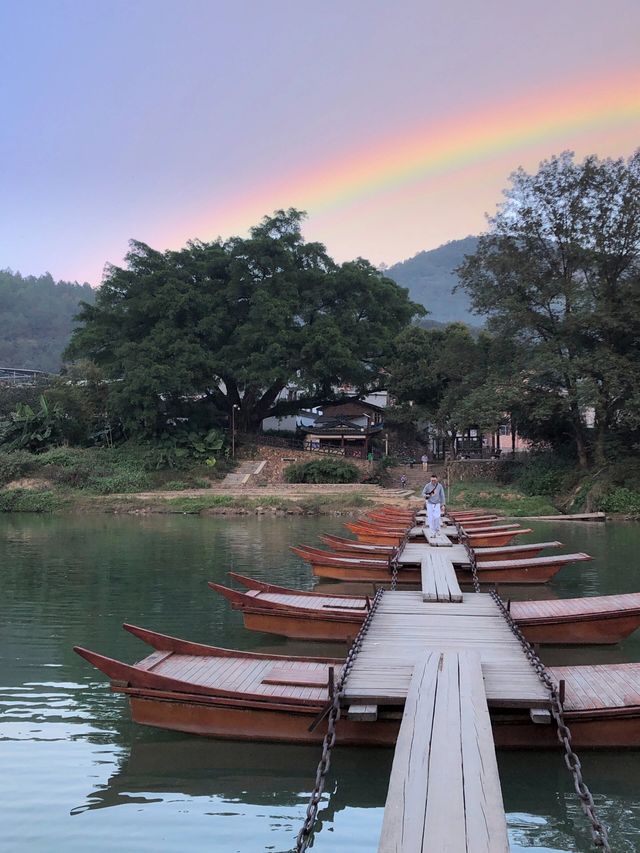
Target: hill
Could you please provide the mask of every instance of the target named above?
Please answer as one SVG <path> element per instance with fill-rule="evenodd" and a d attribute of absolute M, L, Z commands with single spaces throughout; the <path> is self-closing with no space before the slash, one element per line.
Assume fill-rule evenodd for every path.
<path fill-rule="evenodd" d="M 87 284 L 72 283 L 63 281 L 55 282 L 50 274 L 24 277 L 9 270 L 0 270 L 0 317 L 2 321 L 2 333 L 0 337 L 0 367 L 27 368 L 57 373 L 61 365 L 61 355 L 68 342 L 74 324 L 73 317 L 77 314 L 80 301 L 93 302 L 95 297 L 93 289 Z"/>
<path fill-rule="evenodd" d="M 422 304 L 431 312 L 428 319 L 442 323 L 461 321 L 478 326 L 482 324 L 482 319 L 470 311 L 469 299 L 462 289 L 453 294 L 453 289 L 459 281 L 454 271 L 463 262 L 465 254 L 473 254 L 477 245 L 477 237 L 471 236 L 463 239 L 451 241 L 433 250 L 421 252 L 406 261 L 397 263 L 385 270 L 385 274 L 402 286 L 409 289 L 410 297 L 415 301 Z"/>

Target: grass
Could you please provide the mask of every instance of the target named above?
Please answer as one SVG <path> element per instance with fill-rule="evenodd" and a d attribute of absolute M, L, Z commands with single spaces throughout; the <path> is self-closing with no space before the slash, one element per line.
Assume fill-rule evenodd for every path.
<path fill-rule="evenodd" d="M 320 514 L 352 510 L 370 505 L 370 501 L 358 493 L 346 495 L 331 495 L 306 498 L 298 501 L 276 496 L 266 496 L 262 498 L 247 498 L 223 495 L 188 496 L 172 498 L 156 503 L 156 509 L 162 512 L 162 504 L 172 512 L 199 513 L 220 508 L 236 511 L 256 512 L 257 510 L 264 509 L 286 512 L 312 514 Z"/>
<path fill-rule="evenodd" d="M 60 511 L 68 507 L 68 500 L 60 494 L 50 491 L 36 491 L 21 489 L 15 489 L 8 491 L 0 492 L 0 512 L 16 512 L 49 513 Z"/>
<path fill-rule="evenodd" d="M 501 484 L 482 481 L 471 481 L 452 484 L 450 488 L 449 501 L 452 509 L 470 509 L 479 508 L 496 510 L 510 516 L 527 516 L 560 514 L 558 510 L 551 502 L 550 498 L 545 495 L 527 495 L 516 486 L 512 484 L 506 486 Z"/>

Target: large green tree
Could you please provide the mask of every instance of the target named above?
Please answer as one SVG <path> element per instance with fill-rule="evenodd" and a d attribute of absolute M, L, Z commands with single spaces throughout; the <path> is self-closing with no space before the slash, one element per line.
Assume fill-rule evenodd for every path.
<path fill-rule="evenodd" d="M 568 151 L 542 163 L 536 175 L 520 170 L 513 174 L 504 202 L 490 223 L 490 231 L 480 239 L 477 250 L 457 271 L 476 311 L 489 317 L 489 327 L 499 335 L 513 338 L 527 350 L 530 360 L 522 377 L 523 403 L 528 389 L 536 388 L 553 397 L 556 416 L 570 424 L 574 447 L 581 466 L 587 466 L 591 448 L 597 461 L 604 461 L 606 434 L 626 417 L 629 408 L 637 410 L 640 358 L 640 150 L 627 160 L 601 160 L 592 155 L 578 164 Z"/>
<path fill-rule="evenodd" d="M 459 322 L 441 328 L 429 329 L 413 326 L 400 335 L 393 359 L 389 363 L 389 389 L 401 407 L 410 404 L 411 418 L 428 422 L 434 434 L 445 439 L 455 453 L 456 437 L 469 427 L 477 426 L 486 431 L 495 430 L 505 415 L 508 397 L 496 376 L 491 393 L 487 393 L 487 385 L 492 377 L 493 364 L 501 361 L 505 351 L 502 342 L 484 333 L 474 337 L 468 327 Z"/>
<path fill-rule="evenodd" d="M 124 267 L 110 267 L 93 305 L 84 304 L 68 352 L 69 358 L 86 357 L 98 364 L 110 380 L 113 404 L 130 430 L 152 434 L 162 429 L 167 417 L 184 415 L 188 399 L 197 399 L 224 416 L 236 409 L 239 428 L 254 431 L 263 418 L 336 398 L 337 387 L 348 384 L 362 391 L 380 387 L 381 371 L 400 331 L 424 308 L 411 302 L 406 292 L 363 259 L 337 265 L 328 255 L 322 244 L 304 241 L 301 230 L 304 213 L 291 209 L 266 218 L 244 238 L 190 243 L 180 251 L 159 252 L 133 241 Z M 279 399 L 290 383 L 301 389 L 297 400 Z"/>

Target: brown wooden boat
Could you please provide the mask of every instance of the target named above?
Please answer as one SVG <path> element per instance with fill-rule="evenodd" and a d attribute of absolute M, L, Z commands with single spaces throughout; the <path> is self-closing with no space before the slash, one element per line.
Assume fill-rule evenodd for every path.
<path fill-rule="evenodd" d="M 339 642 L 353 640 L 370 607 L 370 599 L 366 596 L 327 594 L 320 591 L 307 592 L 274 585 L 231 572 L 230 576 L 249 591 L 238 591 L 210 581 L 209 586 L 229 600 L 233 608 L 242 612 L 245 627 L 290 638 Z M 610 644 L 619 642 L 640 627 L 640 593 L 582 598 L 511 602 L 511 614 L 531 642 L 557 645 Z"/>
<path fill-rule="evenodd" d="M 330 670 L 338 679 L 342 661 L 329 658 L 296 658 L 230 650 L 189 642 L 132 626 L 124 626 L 155 650 L 136 665 L 128 665 L 77 646 L 74 650 L 111 679 L 112 690 L 128 695 L 133 719 L 141 724 L 220 738 L 290 742 L 319 742 L 325 736 L 326 720 L 316 723 L 328 705 Z M 553 678 L 565 680 L 565 713 L 575 747 L 640 747 L 640 664 L 612 664 L 597 666 L 551 668 Z M 526 747 L 557 746 L 555 727 L 533 724 L 526 710 L 489 708 L 497 747 Z M 376 721 L 354 721 L 345 714 L 338 725 L 338 742 L 344 744 L 373 745 L 394 745 L 399 727 L 402 707 L 379 707 Z"/>
<path fill-rule="evenodd" d="M 380 569 L 390 572 L 391 557 L 363 557 L 354 554 L 350 555 L 342 555 L 320 549 L 313 548 L 309 546 L 290 546 L 291 550 L 313 566 L 327 566 L 353 568 L 373 568 Z"/>
<path fill-rule="evenodd" d="M 565 566 L 571 563 L 592 559 L 589 555 L 582 553 L 559 555 L 512 560 L 483 561 L 477 564 L 478 579 L 484 584 L 535 584 L 546 583 Z M 291 550 L 311 564 L 314 576 L 354 582 L 388 582 L 391 578 L 391 558 L 365 558 L 335 554 L 306 546 L 292 546 Z M 419 565 L 400 565 L 397 580 L 399 584 L 421 584 L 421 574 Z M 459 583 L 471 583 L 471 570 L 464 565 L 456 565 L 455 570 Z"/>
<path fill-rule="evenodd" d="M 464 532 L 468 534 L 471 533 L 477 534 L 487 532 L 493 532 L 507 530 L 513 530 L 521 527 L 518 523 L 497 524 L 481 522 L 477 524 L 466 524 L 462 526 Z"/>
<path fill-rule="evenodd" d="M 368 522 L 362 518 L 355 522 L 346 522 L 344 526 L 353 532 L 357 532 L 362 531 L 372 533 L 384 533 L 399 536 L 404 536 L 410 528 L 410 524 L 385 525 L 378 523 Z"/>
<path fill-rule="evenodd" d="M 552 541 L 540 543 L 527 543 L 519 545 L 515 545 L 496 547 L 475 548 L 474 551 L 477 562 L 482 562 L 500 560 L 523 559 L 536 556 L 543 550 L 560 547 L 562 543 L 558 541 Z"/>
<path fill-rule="evenodd" d="M 593 596 L 580 598 L 511 602 L 510 607 L 511 614 L 531 642 L 557 644 L 615 644 L 626 638 L 640 626 L 640 593 Z"/>
<path fill-rule="evenodd" d="M 320 538 L 326 544 L 330 545 L 332 551 L 337 553 L 352 554 L 360 554 L 363 556 L 392 556 L 397 550 L 397 546 L 391 545 L 377 545 L 361 542 L 355 539 L 350 539 L 328 534 L 323 534 Z"/>
<path fill-rule="evenodd" d="M 370 597 L 339 594 L 326 595 L 321 592 L 304 592 L 259 581 L 231 572 L 229 576 L 246 587 L 248 591 L 234 590 L 209 581 L 209 586 L 230 601 L 232 608 L 242 612 L 245 628 L 297 639 L 343 642 L 352 640 L 357 634 L 370 607 Z"/>
<path fill-rule="evenodd" d="M 190 642 L 126 624 L 126 629 L 152 647 L 154 652 L 133 666 L 128 665 L 79 647 L 73 649 L 111 679 L 112 690 L 128 695 L 134 721 L 162 728 L 222 738 L 292 742 L 317 742 L 325 735 L 326 723 L 322 722 L 311 732 L 310 727 L 328 703 L 330 679 L 339 679 L 342 660 L 324 657 L 298 657 L 271 655 L 231 650 Z M 345 719 L 340 741 L 345 744 L 366 742 L 382 745 L 393 743 L 397 729 L 397 721 L 356 722 Z"/>
<path fill-rule="evenodd" d="M 591 560 L 592 556 L 581 552 L 572 554 L 563 554 L 514 560 L 484 561 L 477 564 L 478 577 L 482 583 L 514 583 L 521 584 L 546 583 L 565 566 L 572 563 Z"/>
<path fill-rule="evenodd" d="M 522 528 L 522 529 L 500 532 L 490 532 L 478 534 L 471 532 L 468 537 L 469 544 L 471 548 L 494 546 L 501 546 L 508 545 L 515 536 L 527 534 L 533 532 L 531 528 Z"/>

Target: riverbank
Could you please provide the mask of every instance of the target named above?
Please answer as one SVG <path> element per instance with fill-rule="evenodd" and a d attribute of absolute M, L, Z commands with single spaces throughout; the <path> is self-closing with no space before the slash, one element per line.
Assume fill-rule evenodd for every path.
<path fill-rule="evenodd" d="M 556 508 L 548 497 L 543 495 L 527 495 L 514 484 L 504 485 L 497 483 L 485 481 L 470 481 L 451 483 L 448 496 L 448 501 L 451 507 L 462 510 L 467 509 L 482 509 L 493 510 L 502 514 L 515 517 L 524 516 L 550 516 L 559 515 L 560 511 Z"/>
<path fill-rule="evenodd" d="M 329 515 L 356 514 L 364 508 L 380 504 L 408 505 L 406 493 L 396 490 L 386 490 L 374 485 L 314 485 L 304 484 L 298 485 L 283 484 L 260 488 L 223 488 L 172 490 L 162 490 L 141 493 L 100 495 L 78 490 L 13 489 L 0 491 L 0 512 L 71 513 L 239 515 L 257 514 L 288 515 Z"/>

